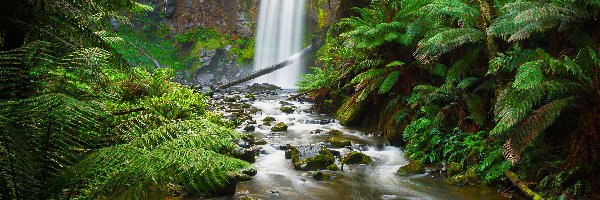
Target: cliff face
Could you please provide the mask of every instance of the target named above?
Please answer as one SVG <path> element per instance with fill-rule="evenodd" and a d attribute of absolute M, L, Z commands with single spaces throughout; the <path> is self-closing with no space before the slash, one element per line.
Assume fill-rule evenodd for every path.
<path fill-rule="evenodd" d="M 238 35 L 242 37 L 253 37 L 260 5 L 260 0 L 146 0 L 156 7 L 155 14 L 170 24 L 177 32 L 182 32 L 192 28 L 199 27 L 209 28 L 233 35 Z"/>

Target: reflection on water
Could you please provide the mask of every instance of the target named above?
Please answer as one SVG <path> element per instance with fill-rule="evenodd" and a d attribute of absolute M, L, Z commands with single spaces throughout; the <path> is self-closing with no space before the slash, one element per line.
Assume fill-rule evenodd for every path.
<path fill-rule="evenodd" d="M 425 174 L 406 177 L 396 176 L 395 172 L 402 166 L 408 163 L 399 147 L 387 146 L 385 140 L 381 137 L 366 133 L 362 131 L 342 126 L 327 116 L 308 113 L 311 104 L 297 101 L 287 101 L 297 108 L 294 113 L 286 114 L 279 110 L 282 101 L 288 93 L 283 94 L 272 96 L 259 96 L 259 100 L 251 103 L 262 111 L 252 116 L 260 124 L 266 116 L 274 117 L 277 122 L 283 122 L 289 125 L 288 131 L 280 133 L 271 133 L 270 126 L 259 125 L 254 133 L 257 138 L 263 138 L 269 143 L 264 146 L 261 154 L 253 165 L 257 168 L 258 174 L 250 181 L 239 183 L 235 194 L 236 198 L 247 196 L 256 199 L 382 199 L 503 199 L 491 188 L 480 186 L 458 187 L 445 184 L 442 179 L 432 178 Z M 360 149 L 374 160 L 372 165 L 344 166 L 344 171 L 326 172 L 333 175 L 330 180 L 316 181 L 311 176 L 311 172 L 307 172 L 294 170 L 290 160 L 285 160 L 285 152 L 276 148 L 284 144 L 298 145 L 317 144 L 327 140 L 330 136 L 324 133 L 330 130 L 339 130 L 344 133 L 342 137 L 352 140 L 354 149 Z M 343 154 L 350 151 L 346 148 L 336 149 Z M 321 134 L 310 133 L 318 129 L 322 130 Z"/>

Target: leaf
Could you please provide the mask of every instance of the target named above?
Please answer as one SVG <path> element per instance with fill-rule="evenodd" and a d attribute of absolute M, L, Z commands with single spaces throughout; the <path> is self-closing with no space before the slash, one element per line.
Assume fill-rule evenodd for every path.
<path fill-rule="evenodd" d="M 394 61 L 386 65 L 386 67 L 394 67 L 403 66 L 405 63 L 401 61 Z"/>
<path fill-rule="evenodd" d="M 399 71 L 394 71 L 388 75 L 380 86 L 379 89 L 379 94 L 384 94 L 388 92 L 394 86 L 397 81 L 398 77 L 399 77 L 400 73 Z"/>

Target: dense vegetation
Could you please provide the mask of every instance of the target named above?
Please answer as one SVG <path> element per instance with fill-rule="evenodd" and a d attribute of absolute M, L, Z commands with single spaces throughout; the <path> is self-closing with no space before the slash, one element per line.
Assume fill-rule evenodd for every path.
<path fill-rule="evenodd" d="M 138 48 L 130 38 L 118 37 L 111 27 L 110 20 L 124 25 L 131 24 L 126 15 L 147 12 L 151 7 L 128 0 L 77 1 L 69 0 L 48 1 L 42 0 L 9 0 L 0 2 L 0 100 L 0 199 L 57 199 L 82 198 L 121 199 L 161 197 L 176 194 L 192 194 L 219 190 L 238 178 L 246 176 L 243 171 L 250 167 L 248 163 L 234 158 L 237 146 L 234 142 L 241 134 L 230 129 L 230 124 L 217 115 L 207 110 L 207 97 L 172 81 L 175 71 L 166 67 L 149 71 L 144 68 L 133 68 L 130 63 L 139 64 L 123 58 L 125 48 Z"/>
<path fill-rule="evenodd" d="M 318 67 L 313 68 L 314 74 L 304 75 L 298 85 L 320 105 L 321 111 L 330 111 L 337 107 L 335 114 L 342 124 L 378 127 L 390 139 L 403 142 L 408 158 L 429 163 L 447 163 L 461 171 L 456 177 L 473 177 L 488 184 L 498 182 L 508 173 L 516 172 L 519 178 L 534 184 L 529 186 L 544 196 L 553 197 L 586 199 L 599 198 L 600 192 L 600 74 L 600 2 L 592 0 L 495 1 L 487 0 L 439 0 L 429 1 L 373 0 L 368 7 L 354 9 L 354 16 L 342 19 L 329 27 L 325 43 L 318 53 Z"/>

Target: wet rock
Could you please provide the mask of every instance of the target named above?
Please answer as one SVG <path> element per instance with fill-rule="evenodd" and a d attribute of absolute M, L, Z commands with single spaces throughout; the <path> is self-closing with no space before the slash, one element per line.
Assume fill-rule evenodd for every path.
<path fill-rule="evenodd" d="M 241 148 L 236 151 L 236 156 L 237 158 L 248 162 L 253 163 L 256 161 L 256 156 L 258 156 L 259 150 L 259 148 Z"/>
<path fill-rule="evenodd" d="M 341 156 L 341 153 L 338 151 L 334 150 L 330 150 L 330 151 L 333 155 L 337 157 Z"/>
<path fill-rule="evenodd" d="M 281 111 L 285 113 L 290 114 L 294 112 L 295 110 L 294 108 L 290 107 L 281 107 L 280 110 Z"/>
<path fill-rule="evenodd" d="M 262 121 L 267 122 L 271 122 L 275 121 L 275 118 L 270 116 L 265 117 Z"/>
<path fill-rule="evenodd" d="M 240 200 L 255 200 L 253 198 L 246 196 L 242 196 L 244 197 L 240 197 Z"/>
<path fill-rule="evenodd" d="M 310 132 L 312 134 L 320 134 L 324 131 L 320 129 L 317 129 Z"/>
<path fill-rule="evenodd" d="M 446 180 L 447 183 L 454 185 L 463 186 L 467 185 L 471 185 L 477 182 L 476 170 L 474 168 L 467 170 L 467 171 L 454 176 L 452 176 L 447 179 Z"/>
<path fill-rule="evenodd" d="M 267 144 L 267 141 L 263 139 L 261 139 L 257 141 L 256 140 L 255 145 L 263 145 Z"/>
<path fill-rule="evenodd" d="M 458 163 L 454 162 L 452 162 L 447 166 L 446 171 L 446 173 L 448 177 L 451 177 L 457 175 L 462 172 L 462 165 Z"/>
<path fill-rule="evenodd" d="M 400 167 L 400 168 L 397 172 L 398 174 L 403 176 L 419 174 L 425 173 L 425 168 L 423 162 L 418 160 L 413 160 L 415 161 L 412 161 L 408 164 L 404 166 Z"/>
<path fill-rule="evenodd" d="M 319 154 L 313 157 L 309 157 L 304 161 L 303 170 L 306 170 L 311 171 L 313 170 L 328 169 L 326 168 L 333 164 L 335 165 L 335 159 L 333 155 L 328 149 L 324 148 L 319 152 Z"/>
<path fill-rule="evenodd" d="M 238 96 L 233 96 L 231 97 L 227 97 L 223 100 L 226 102 L 235 102 L 239 100 L 240 99 L 235 98 Z"/>
<path fill-rule="evenodd" d="M 246 109 L 250 108 L 251 106 L 251 105 L 247 103 L 243 103 L 245 104 L 242 104 L 241 108 Z"/>
<path fill-rule="evenodd" d="M 258 112 L 262 110 L 259 109 L 254 107 L 251 108 L 247 111 L 252 114 L 258 113 Z"/>
<path fill-rule="evenodd" d="M 289 144 L 285 144 L 287 145 L 280 145 L 276 148 L 279 150 L 285 150 L 283 151 L 290 149 L 291 147 L 291 145 Z"/>
<path fill-rule="evenodd" d="M 336 148 L 342 148 L 347 146 L 351 146 L 351 141 L 349 140 L 338 137 L 333 137 L 327 140 L 329 141 L 327 142 L 331 143 L 332 146 Z"/>
<path fill-rule="evenodd" d="M 332 120 L 328 119 L 321 119 L 320 121 L 319 119 L 319 124 L 323 124 L 322 125 L 331 123 Z"/>
<path fill-rule="evenodd" d="M 249 93 L 244 96 L 244 97 L 250 99 L 248 100 L 255 101 L 256 99 L 256 97 L 251 93 Z"/>
<path fill-rule="evenodd" d="M 328 179 L 332 176 L 330 174 L 324 173 L 320 171 L 318 171 L 312 176 L 315 180 L 319 181 L 330 180 Z"/>
<path fill-rule="evenodd" d="M 250 134 L 243 134 L 241 138 L 242 140 L 247 142 L 249 145 L 253 145 L 255 141 L 255 139 L 254 135 Z"/>
<path fill-rule="evenodd" d="M 264 121 L 262 125 L 267 126 L 271 126 L 271 122 L 267 121 L 265 123 Z"/>
<path fill-rule="evenodd" d="M 343 133 L 341 131 L 337 130 L 330 130 L 332 131 L 328 131 L 327 134 L 330 135 L 337 135 L 335 136 L 339 135 L 342 135 Z"/>
<path fill-rule="evenodd" d="M 351 152 L 342 158 L 342 163 L 347 164 L 368 164 L 372 163 L 372 159 L 368 156 L 360 152 Z"/>
<path fill-rule="evenodd" d="M 248 132 L 253 131 L 257 128 L 256 127 L 252 125 L 247 125 L 243 130 Z"/>
<path fill-rule="evenodd" d="M 241 172 L 244 174 L 251 176 L 255 176 L 257 174 L 257 170 L 254 168 L 247 168 L 249 169 L 245 169 Z"/>
<path fill-rule="evenodd" d="M 326 167 L 328 168 L 325 169 L 332 171 L 337 171 L 339 169 L 336 164 L 332 164 Z"/>
<path fill-rule="evenodd" d="M 341 125 L 351 125 L 359 120 L 360 119 L 367 109 L 366 102 L 365 100 L 359 101 L 358 96 L 361 93 L 357 93 L 349 99 L 340 107 L 336 113 L 336 117 L 339 121 Z"/>
<path fill-rule="evenodd" d="M 245 90 L 246 91 L 254 93 L 265 92 L 281 89 L 281 88 L 275 85 L 270 84 L 266 83 L 255 83 L 251 85 L 246 87 Z"/>
<path fill-rule="evenodd" d="M 257 124 L 256 120 L 248 120 L 247 123 L 250 124 Z"/>
<path fill-rule="evenodd" d="M 270 131 L 277 132 L 287 131 L 288 127 L 285 123 L 281 122 L 278 123 L 270 129 L 272 130 Z"/>
<path fill-rule="evenodd" d="M 297 148 L 290 146 L 289 147 L 285 152 L 285 158 L 288 159 L 292 159 L 292 163 L 295 163 L 299 161 L 299 150 Z"/>
<path fill-rule="evenodd" d="M 284 106 L 291 106 L 294 104 L 285 101 L 281 101 L 278 103 Z"/>

